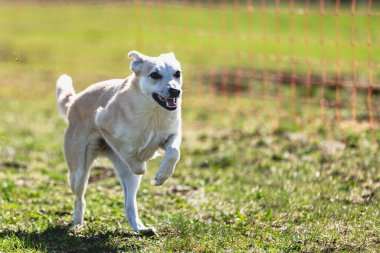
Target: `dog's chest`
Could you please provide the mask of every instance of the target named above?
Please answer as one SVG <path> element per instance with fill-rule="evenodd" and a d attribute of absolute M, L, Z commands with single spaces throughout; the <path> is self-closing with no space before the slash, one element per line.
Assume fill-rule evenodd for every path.
<path fill-rule="evenodd" d="M 134 152 L 133 152 L 138 160 L 143 161 L 150 160 L 148 159 L 152 158 L 155 153 L 158 149 L 162 143 L 164 143 L 166 138 L 165 137 L 169 134 L 161 133 L 150 132 L 140 136 L 134 140 L 135 144 L 134 147 Z"/>
<path fill-rule="evenodd" d="M 169 137 L 174 131 L 175 121 L 166 118 L 159 115 L 148 115 L 151 117 L 146 117 L 140 120 L 139 123 L 131 133 L 131 145 L 132 151 L 138 160 L 143 161 L 147 160 L 153 157 L 153 156 L 160 146 L 162 146 Z"/>

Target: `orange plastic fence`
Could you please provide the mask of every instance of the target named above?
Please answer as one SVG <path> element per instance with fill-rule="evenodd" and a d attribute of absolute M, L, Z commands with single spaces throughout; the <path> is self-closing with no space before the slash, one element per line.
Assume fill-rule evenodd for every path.
<path fill-rule="evenodd" d="M 366 122 L 373 128 L 380 120 L 380 2 L 372 0 L 232 0 L 201 0 L 167 1 L 159 0 L 145 1 L 141 0 L 127 1 L 90 1 L 83 1 L 90 4 L 96 3 L 119 4 L 121 8 L 133 8 L 135 12 L 133 21 L 128 17 L 128 22 L 135 22 L 136 50 L 161 52 L 169 49 L 175 51 L 179 57 L 187 59 L 182 62 L 186 69 L 192 69 L 184 75 L 193 82 L 186 89 L 196 93 L 207 93 L 240 99 L 270 99 L 280 108 L 286 108 L 296 114 L 300 106 L 305 107 L 307 114 L 315 113 L 315 107 L 319 114 L 314 116 L 319 117 L 327 122 L 348 120 Z M 165 44 L 159 44 L 146 40 L 146 33 L 153 29 L 164 34 L 183 36 L 191 35 L 195 38 L 202 38 L 207 45 L 208 41 L 219 40 L 218 46 L 203 46 L 190 42 L 183 45 L 179 42 L 172 42 Z M 201 15 L 208 11 L 213 12 L 208 23 L 200 23 L 197 28 L 197 11 Z M 176 10 L 185 10 L 177 18 L 179 25 L 164 23 L 168 15 L 176 15 Z M 205 63 L 197 62 L 200 57 L 209 58 L 220 57 L 218 62 Z M 265 48 L 266 43 L 274 45 L 271 49 Z M 263 50 L 253 46 L 259 42 Z M 159 24 L 151 21 L 155 19 L 161 20 Z M 78 1 L 68 1 L 76 5 Z M 284 25 L 288 31 L 284 35 Z M 49 4 L 53 1 L 41 1 Z M 173 6 L 172 14 L 168 10 Z"/>
<path fill-rule="evenodd" d="M 243 1 L 207 1 L 197 1 L 175 2 L 185 8 L 221 9 L 220 22 L 221 27 L 237 21 L 232 19 L 228 20 L 223 13 L 226 8 L 244 10 L 252 16 L 256 15 L 261 17 L 260 28 L 260 33 L 245 33 L 242 39 L 250 40 L 254 42 L 260 40 L 266 42 L 273 38 L 278 42 L 274 53 L 240 52 L 238 48 L 234 54 L 238 65 L 242 58 L 261 59 L 261 66 L 229 68 L 213 68 L 204 74 L 209 76 L 209 92 L 229 96 L 239 97 L 244 96 L 281 101 L 288 101 L 290 105 L 290 110 L 295 111 L 296 103 L 300 102 L 308 108 L 316 105 L 320 107 L 320 116 L 325 120 L 340 120 L 367 121 L 371 127 L 379 120 L 377 116 L 380 109 L 380 85 L 379 81 L 380 59 L 379 51 L 380 43 L 380 3 L 375 3 L 371 0 L 333 1 L 322 0 L 316 1 L 309 0 L 301 1 L 290 0 L 286 1 L 277 0 L 271 1 L 262 0 L 256 1 L 251 0 Z M 280 35 L 281 26 L 284 21 L 279 15 L 287 14 L 289 18 L 286 22 L 290 29 L 287 38 Z M 302 32 L 295 30 L 295 18 L 298 14 L 305 17 Z M 351 59 L 343 58 L 342 45 L 351 45 Z M 367 60 L 357 60 L 357 51 L 367 47 Z M 288 55 L 281 53 L 281 44 L 285 40 L 290 46 Z M 321 53 L 319 57 L 312 57 L 310 51 L 318 45 Z M 295 54 L 299 45 L 307 47 L 303 55 Z M 366 17 L 365 26 L 356 24 L 357 17 Z M 334 26 L 326 27 L 326 17 L 335 19 Z M 342 16 L 350 22 L 350 31 L 346 26 L 342 27 Z M 318 27 L 311 27 L 311 19 L 318 18 Z M 366 40 L 357 39 L 357 34 L 366 32 Z M 290 93 L 283 94 L 282 90 L 284 86 L 290 87 Z M 260 93 L 252 92 L 255 86 L 262 86 Z M 204 52 L 198 48 L 200 54 L 205 54 L 211 57 L 214 52 Z M 319 39 L 311 38 L 310 33 L 319 33 Z M 335 34 L 332 39 L 325 34 L 331 31 Z M 311 95 L 316 89 L 320 90 L 318 96 Z M 268 15 L 276 21 L 268 23 Z M 250 83 L 249 87 L 242 87 L 244 82 Z M 214 35 L 212 31 L 207 34 L 212 39 Z M 350 33 L 349 39 L 341 34 Z M 226 34 L 236 32 L 223 30 Z M 289 65 L 286 72 L 282 66 Z M 269 35 L 268 30 L 277 31 Z M 216 35 L 220 35 L 221 31 L 215 31 Z M 328 50 L 332 45 L 335 51 Z M 231 55 L 226 52 L 226 59 Z M 177 33 L 183 28 L 179 27 Z"/>

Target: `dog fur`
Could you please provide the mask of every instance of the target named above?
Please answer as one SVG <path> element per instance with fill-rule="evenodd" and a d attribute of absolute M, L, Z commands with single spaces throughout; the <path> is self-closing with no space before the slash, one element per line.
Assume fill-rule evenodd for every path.
<path fill-rule="evenodd" d="M 146 172 L 146 161 L 154 157 L 158 149 L 163 149 L 165 153 L 155 177 L 155 184 L 160 187 L 171 176 L 180 157 L 180 144 L 182 136 L 181 127 L 181 97 L 182 77 L 180 64 L 173 53 L 163 54 L 157 57 L 149 57 L 133 50 L 127 55 L 135 59 L 131 63 L 132 74 L 125 79 L 114 79 L 94 84 L 76 95 L 69 75 L 61 75 L 57 81 L 57 102 L 59 110 L 68 122 L 68 127 L 64 136 L 64 153 L 70 174 L 70 185 L 75 197 L 75 205 L 73 217 L 73 226 L 83 226 L 85 203 L 84 197 L 89 176 L 90 167 L 95 158 L 99 156 L 107 156 L 113 164 L 117 175 L 120 180 L 124 192 L 125 202 L 125 214 L 132 228 L 136 231 L 153 231 L 152 227 L 147 229 L 140 220 L 137 209 L 136 196 L 140 183 L 142 174 Z"/>

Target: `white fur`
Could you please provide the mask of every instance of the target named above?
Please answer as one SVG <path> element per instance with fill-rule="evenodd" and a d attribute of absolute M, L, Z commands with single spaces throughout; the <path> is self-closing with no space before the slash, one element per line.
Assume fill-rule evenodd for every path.
<path fill-rule="evenodd" d="M 149 57 L 133 50 L 128 56 L 135 58 L 131 63 L 131 69 L 134 73 L 126 79 L 115 79 L 95 84 L 75 96 L 71 78 L 64 74 L 57 80 L 57 90 L 58 106 L 63 115 L 67 115 L 69 126 L 65 134 L 65 141 L 64 145 L 65 157 L 69 167 L 71 188 L 75 196 L 75 207 L 73 219 L 73 225 L 82 225 L 85 206 L 84 196 L 89 175 L 89 168 L 93 160 L 100 155 L 104 155 L 110 159 L 114 166 L 123 188 L 125 197 L 125 213 L 130 224 L 135 231 L 143 231 L 147 230 L 139 218 L 137 208 L 136 196 L 141 180 L 141 175 L 146 172 L 146 161 L 152 158 L 159 149 L 163 149 L 165 153 L 155 178 L 155 185 L 162 185 L 173 173 L 180 156 L 179 148 L 182 136 L 181 127 L 181 98 L 177 97 L 177 110 L 167 110 L 154 100 L 152 94 L 156 93 L 165 98 L 169 98 L 169 88 L 181 90 L 182 78 L 175 77 L 174 73 L 180 70 L 180 65 L 173 53 L 165 54 L 155 57 Z M 158 80 L 153 79 L 150 75 L 153 71 L 158 71 L 162 77 Z M 106 142 L 109 148 L 99 148 L 99 142 Z"/>
<path fill-rule="evenodd" d="M 67 111 L 69 107 L 71 100 L 72 96 L 75 95 L 75 91 L 73 87 L 73 83 L 71 77 L 65 74 L 62 74 L 57 80 L 56 85 L 56 89 L 57 103 L 59 111 L 64 118 L 66 118 Z"/>

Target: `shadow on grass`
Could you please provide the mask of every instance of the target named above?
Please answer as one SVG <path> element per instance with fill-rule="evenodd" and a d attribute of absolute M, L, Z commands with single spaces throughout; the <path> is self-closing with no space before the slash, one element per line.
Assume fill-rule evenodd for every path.
<path fill-rule="evenodd" d="M 10 243 L 12 249 L 28 249 L 39 250 L 49 252 L 68 252 L 72 253 L 81 252 L 117 252 L 121 250 L 124 251 L 136 251 L 141 247 L 138 242 L 140 236 L 135 234 L 118 232 L 111 232 L 109 231 L 92 235 L 73 232 L 70 228 L 70 226 L 62 226 L 50 227 L 42 232 L 8 231 L 7 230 L 0 233 L 0 239 L 6 239 L 14 241 Z M 21 243 L 14 243 L 18 240 Z"/>

